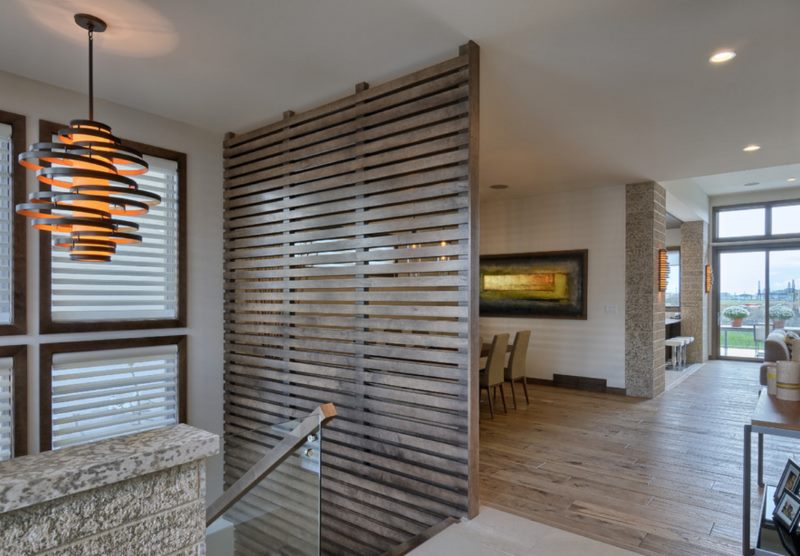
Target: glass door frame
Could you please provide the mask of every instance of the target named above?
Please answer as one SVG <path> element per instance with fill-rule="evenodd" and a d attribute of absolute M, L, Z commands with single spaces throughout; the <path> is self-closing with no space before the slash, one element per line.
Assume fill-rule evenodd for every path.
<path fill-rule="evenodd" d="M 720 337 L 721 333 L 720 298 L 720 255 L 724 253 L 739 252 L 765 252 L 764 283 L 764 338 L 770 334 L 770 321 L 769 314 L 771 289 L 770 284 L 770 252 L 775 251 L 800 250 L 800 241 L 770 242 L 762 242 L 731 245 L 712 245 L 712 266 L 714 278 L 711 295 L 712 339 L 711 350 L 714 359 L 754 362 L 763 361 L 763 358 L 738 357 L 725 355 L 721 355 Z"/>

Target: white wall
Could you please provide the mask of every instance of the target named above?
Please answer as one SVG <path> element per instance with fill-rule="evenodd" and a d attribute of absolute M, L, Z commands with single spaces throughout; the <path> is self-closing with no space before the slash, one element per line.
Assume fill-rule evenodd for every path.
<path fill-rule="evenodd" d="M 162 331 L 39 335 L 38 309 L 39 303 L 38 233 L 28 226 L 27 264 L 28 278 L 28 334 L 24 336 L 0 337 L 0 345 L 29 344 L 29 445 L 32 452 L 38 448 L 38 393 L 39 343 L 182 334 L 188 335 L 188 420 L 190 424 L 217 433 L 222 432 L 222 371 L 223 351 L 222 328 L 223 259 L 222 254 L 222 135 L 104 101 L 96 101 L 95 112 L 97 119 L 111 126 L 117 136 L 187 153 L 188 244 L 188 328 Z M 0 71 L 0 109 L 24 115 L 27 119 L 27 143 L 38 141 L 38 121 L 42 119 L 65 123 L 72 119 L 87 117 L 87 96 Z M 208 496 L 214 498 L 221 492 L 222 482 L 221 458 L 215 458 L 208 466 Z M 37 189 L 32 173 L 28 172 L 28 191 Z"/>
<path fill-rule="evenodd" d="M 680 247 L 681 243 L 681 232 L 680 228 L 675 228 L 671 229 L 666 229 L 666 244 L 667 248 Z"/>
<path fill-rule="evenodd" d="M 589 249 L 588 280 L 588 320 L 500 318 L 480 318 L 481 335 L 485 337 L 495 333 L 509 332 L 512 337 L 516 330 L 529 329 L 533 331 L 527 361 L 527 376 L 551 380 L 554 373 L 607 379 L 609 387 L 625 388 L 624 351 L 625 255 L 625 187 L 619 186 L 506 199 L 481 199 L 481 254 L 501 254 L 580 249 Z"/>

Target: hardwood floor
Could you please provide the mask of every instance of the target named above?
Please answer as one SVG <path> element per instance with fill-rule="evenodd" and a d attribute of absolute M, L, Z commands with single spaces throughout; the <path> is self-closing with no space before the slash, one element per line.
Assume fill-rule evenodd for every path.
<path fill-rule="evenodd" d="M 499 414 L 491 421 L 485 402 L 481 406 L 481 503 L 553 526 L 645 554 L 704 555 L 741 554 L 742 426 L 754 407 L 759 389 L 757 364 L 713 361 L 656 400 L 639 400 L 611 394 L 599 394 L 542 386 L 530 386 L 531 405 Z M 788 456 L 796 457 L 800 442 L 765 436 L 765 481 L 777 483 Z M 759 501 L 753 500 L 754 525 Z M 758 494 L 754 464 L 753 492 Z"/>

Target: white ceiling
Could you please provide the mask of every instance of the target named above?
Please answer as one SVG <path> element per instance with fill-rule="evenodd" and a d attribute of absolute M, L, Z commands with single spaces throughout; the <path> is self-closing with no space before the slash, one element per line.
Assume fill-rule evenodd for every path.
<path fill-rule="evenodd" d="M 456 54 L 457 46 L 473 38 L 482 50 L 481 129 L 481 186 L 505 182 L 513 187 L 489 195 L 514 195 L 535 190 L 573 189 L 646 180 L 670 180 L 798 162 L 800 150 L 800 58 L 797 54 L 797 27 L 800 22 L 800 3 L 796 0 L 484 0 L 103 0 L 3 0 L 0 4 L 0 69 L 71 89 L 85 91 L 85 36 L 71 21 L 72 12 L 91 11 L 108 20 L 110 31 L 98 37 L 96 53 L 96 93 L 99 97 L 216 131 L 241 130 L 279 118 L 286 109 L 298 110 L 351 93 L 356 82 L 376 83 Z M 716 68 L 708 64 L 707 57 L 719 47 L 734 47 L 740 55 L 732 62 Z M 749 155 L 740 151 L 748 143 L 760 143 L 764 149 Z"/>
<path fill-rule="evenodd" d="M 760 191 L 793 190 L 800 193 L 800 163 L 765 168 L 761 168 L 662 182 L 663 186 L 669 190 L 686 185 L 693 185 L 699 187 L 707 196 L 715 196 L 732 194 L 751 193 Z M 795 181 L 788 181 L 793 177 Z"/>

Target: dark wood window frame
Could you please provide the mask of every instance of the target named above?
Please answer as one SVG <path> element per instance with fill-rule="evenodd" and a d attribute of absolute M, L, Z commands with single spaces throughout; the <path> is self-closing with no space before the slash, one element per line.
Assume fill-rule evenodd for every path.
<path fill-rule="evenodd" d="M 153 329 L 186 327 L 187 297 L 187 158 L 185 153 L 122 139 L 123 144 L 134 148 L 147 155 L 175 161 L 178 166 L 178 279 L 177 319 L 145 319 L 137 318 L 132 320 L 79 322 L 53 321 L 51 307 L 52 285 L 51 250 L 51 233 L 39 232 L 40 293 L 39 316 L 41 333 L 64 333 Z M 66 125 L 40 120 L 39 129 L 40 141 L 51 141 L 53 135 Z M 42 190 L 47 187 L 40 184 Z"/>
<path fill-rule="evenodd" d="M 796 205 L 800 206 L 800 199 L 787 199 L 785 200 L 769 201 L 719 206 L 714 207 L 712 211 L 712 231 L 713 233 L 712 242 L 716 244 L 721 244 L 743 242 L 766 241 L 771 241 L 787 239 L 800 239 L 800 233 L 794 234 L 773 234 L 771 229 L 772 227 L 772 209 L 779 206 Z M 765 209 L 764 233 L 759 235 L 730 237 L 722 238 L 719 237 L 719 214 L 723 212 L 730 212 L 748 209 Z"/>
<path fill-rule="evenodd" d="M 12 429 L 13 433 L 12 448 L 12 458 L 28 455 L 28 418 L 27 414 L 28 408 L 28 388 L 27 345 L 12 345 L 10 346 L 0 346 L 0 359 L 9 357 L 13 359 L 12 380 Z"/>
<path fill-rule="evenodd" d="M 40 344 L 40 370 L 39 374 L 40 392 L 40 452 L 52 450 L 52 363 L 54 355 L 60 353 L 69 353 L 152 347 L 168 345 L 176 345 L 178 349 L 177 389 L 178 401 L 178 421 L 184 424 L 187 420 L 187 335 L 181 335 L 170 336 L 137 338 L 125 338 L 109 340 L 53 343 Z"/>
<path fill-rule="evenodd" d="M 0 325 L 0 335 L 19 335 L 27 333 L 26 299 L 27 295 L 26 246 L 26 227 L 25 218 L 14 211 L 11 220 L 12 228 L 11 237 L 13 249 L 12 254 L 12 320 L 10 324 Z M 12 128 L 12 193 L 11 197 L 13 207 L 26 201 L 26 174 L 25 169 L 16 163 L 17 156 L 26 149 L 26 116 L 0 110 L 0 123 L 8 125 Z"/>

